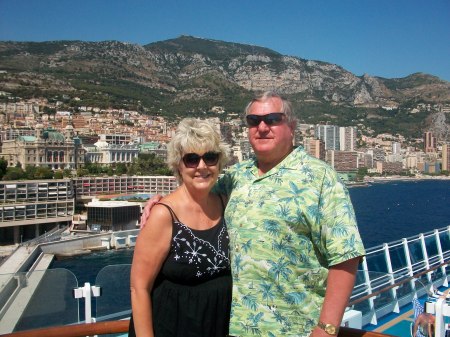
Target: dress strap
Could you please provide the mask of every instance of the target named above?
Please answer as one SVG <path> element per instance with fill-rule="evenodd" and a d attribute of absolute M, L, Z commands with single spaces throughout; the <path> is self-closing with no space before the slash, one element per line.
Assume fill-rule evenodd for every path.
<path fill-rule="evenodd" d="M 172 221 L 175 221 L 180 222 L 178 218 L 172 208 L 168 205 L 164 203 L 160 202 L 159 202 L 154 205 L 162 205 L 166 207 L 169 211 L 171 213 Z M 222 208 L 222 217 L 223 217 L 225 209 L 225 207 L 223 199 L 221 195 L 219 193 L 218 197 L 219 196 L 221 202 Z"/>
<path fill-rule="evenodd" d="M 169 211 L 171 215 L 172 219 L 172 222 L 176 222 L 174 221 L 180 222 L 178 218 L 172 208 L 168 205 L 164 203 L 159 202 L 154 205 L 162 205 L 166 207 Z"/>

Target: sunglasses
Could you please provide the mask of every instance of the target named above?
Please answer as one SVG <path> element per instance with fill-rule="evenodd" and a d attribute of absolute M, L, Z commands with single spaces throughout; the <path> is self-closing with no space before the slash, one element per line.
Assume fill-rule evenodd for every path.
<path fill-rule="evenodd" d="M 263 120 L 265 124 L 269 126 L 273 126 L 281 124 L 285 115 L 284 113 L 278 112 L 274 112 L 264 115 L 258 115 L 252 114 L 246 115 L 246 121 L 248 126 L 253 127 L 257 127 Z"/>
<path fill-rule="evenodd" d="M 195 153 L 189 153 L 184 155 L 182 159 L 184 164 L 187 168 L 195 168 L 199 165 L 201 158 L 207 166 L 213 166 L 217 165 L 220 155 L 220 153 L 214 152 L 206 152 L 201 156 Z"/>

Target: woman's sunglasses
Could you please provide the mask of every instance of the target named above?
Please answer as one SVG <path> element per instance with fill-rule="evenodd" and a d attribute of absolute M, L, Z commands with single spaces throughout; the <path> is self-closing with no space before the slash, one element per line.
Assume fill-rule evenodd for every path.
<path fill-rule="evenodd" d="M 247 125 L 251 127 L 255 127 L 259 125 L 263 120 L 265 124 L 269 126 L 273 126 L 281 124 L 285 115 L 284 113 L 278 112 L 274 112 L 264 115 L 258 115 L 252 114 L 246 115 L 246 119 Z"/>
<path fill-rule="evenodd" d="M 187 168 L 195 168 L 199 165 L 201 158 L 207 166 L 213 166 L 217 165 L 220 155 L 220 153 L 214 152 L 206 152 L 201 156 L 195 153 L 188 153 L 184 155 L 182 159 L 184 164 Z"/>

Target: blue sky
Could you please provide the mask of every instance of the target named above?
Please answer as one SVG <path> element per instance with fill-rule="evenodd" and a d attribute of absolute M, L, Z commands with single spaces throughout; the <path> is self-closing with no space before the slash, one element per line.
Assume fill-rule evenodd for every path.
<path fill-rule="evenodd" d="M 264 0 L 191 0 L 24 0 L 0 0 L 0 40 L 25 41 L 77 40 L 90 41 L 115 40 L 143 44 L 189 35 L 218 40 L 256 45 L 272 49 L 282 54 L 337 64 L 357 75 L 367 74 L 389 78 L 400 78 L 416 72 L 428 73 L 450 82 L 450 0 L 280 0 L 276 1 Z"/>

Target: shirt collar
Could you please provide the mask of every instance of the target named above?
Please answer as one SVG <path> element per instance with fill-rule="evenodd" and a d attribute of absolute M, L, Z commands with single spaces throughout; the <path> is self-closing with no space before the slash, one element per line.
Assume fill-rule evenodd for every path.
<path fill-rule="evenodd" d="M 298 146 L 293 149 L 291 153 L 290 153 L 277 165 L 270 170 L 270 171 L 260 177 L 272 175 L 278 173 L 282 169 L 294 169 L 298 168 L 302 161 L 301 159 L 305 153 L 302 147 Z M 256 156 L 254 154 L 251 159 L 249 159 L 245 165 L 246 169 L 250 170 L 258 178 L 258 173 Z"/>

